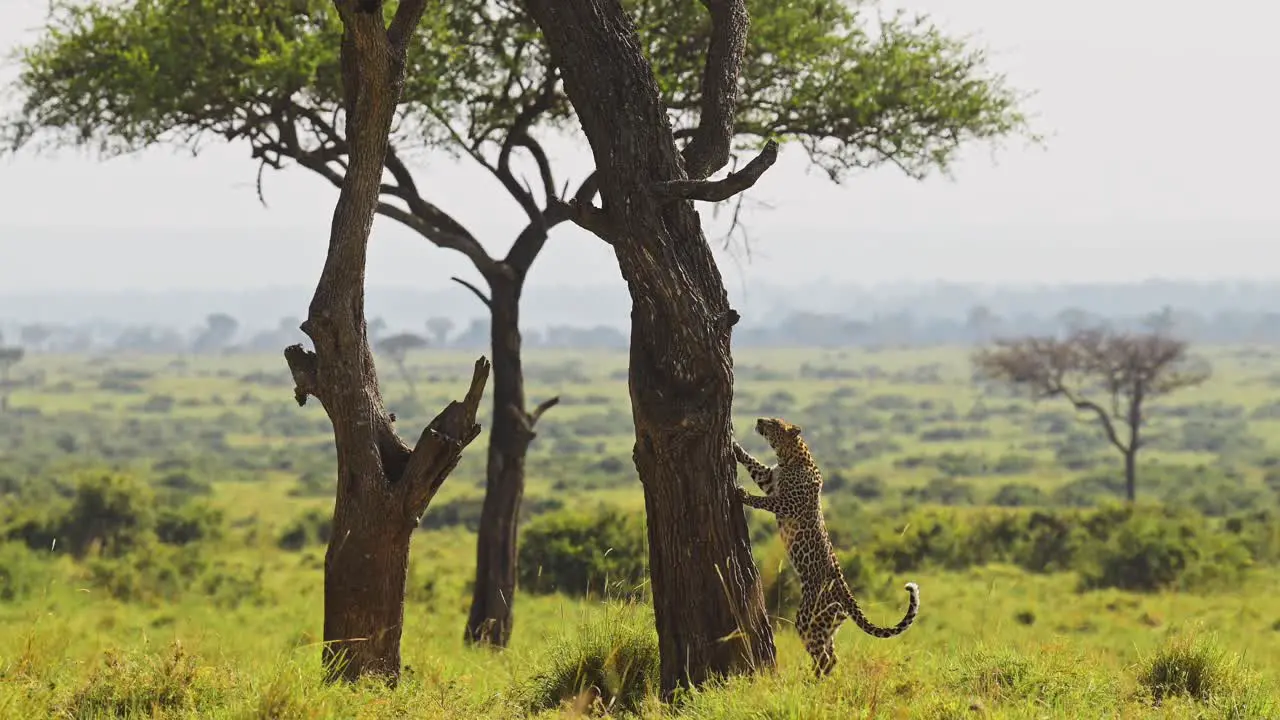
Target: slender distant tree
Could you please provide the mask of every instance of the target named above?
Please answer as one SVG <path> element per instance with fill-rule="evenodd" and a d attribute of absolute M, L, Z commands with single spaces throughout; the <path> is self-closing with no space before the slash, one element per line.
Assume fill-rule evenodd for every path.
<path fill-rule="evenodd" d="M 444 347 L 447 345 L 449 336 L 455 326 L 453 320 L 447 317 L 431 317 L 426 322 L 426 328 L 434 343 L 438 347 Z"/>
<path fill-rule="evenodd" d="M 1026 391 L 1036 398 L 1061 398 L 1095 418 L 1108 440 L 1123 456 L 1126 501 L 1136 500 L 1138 454 L 1143 445 L 1142 431 L 1147 418 L 1144 412 L 1152 400 L 1202 383 L 1210 377 L 1209 363 L 1190 354 L 1188 343 L 1160 332 L 1128 333 L 1096 327 L 1076 329 L 1064 338 L 1047 336 L 1002 339 L 974 354 L 973 362 L 978 377 Z"/>
<path fill-rule="evenodd" d="M 465 0 L 441 9 L 442 27 L 409 41 L 406 73 L 376 211 L 472 262 L 481 283 L 457 278 L 487 306 L 494 379 L 487 486 L 480 526 L 474 596 L 465 631 L 468 640 L 503 646 L 511 633 L 515 577 L 517 521 L 523 492 L 525 458 L 539 419 L 556 398 L 529 409 L 523 383 L 519 304 L 530 271 L 554 227 L 571 220 L 580 225 L 607 172 L 597 153 L 597 169 L 570 188 L 541 144 L 551 135 L 576 132 L 575 112 L 566 83 L 566 56 L 539 30 L 534 5 L 510 1 Z M 959 148 L 971 141 L 1001 138 L 1024 126 L 1015 94 L 988 66 L 984 54 L 922 20 L 878 15 L 873 5 L 832 0 L 751 0 L 752 36 L 721 47 L 714 15 L 692 0 L 625 0 L 616 8 L 634 27 L 676 142 L 689 148 L 692 176 L 703 178 L 770 139 L 797 145 L 834 181 L 854 170 L 889 164 L 916 178 L 948 166 Z M 94 147 L 109 155 L 172 142 L 197 150 L 213 139 L 241 143 L 264 169 L 296 164 L 339 187 L 348 172 L 350 148 L 338 53 L 342 23 L 326 0 L 55 0 L 48 30 L 22 53 L 17 88 L 24 102 L 7 127 L 16 146 L 35 140 Z M 428 196 L 411 160 L 432 154 L 466 157 L 487 170 L 528 219 L 504 254 L 490 252 L 466 227 Z M 705 74 L 729 59 L 735 102 L 724 104 L 718 86 Z M 740 195 L 726 194 L 701 201 L 739 201 Z"/>
<path fill-rule="evenodd" d="M 406 365 L 408 353 L 415 350 L 427 347 L 428 343 L 423 337 L 412 333 L 398 333 L 377 341 L 377 348 L 391 359 L 396 366 L 409 388 L 410 395 L 416 402 L 417 396 L 416 387 Z"/>

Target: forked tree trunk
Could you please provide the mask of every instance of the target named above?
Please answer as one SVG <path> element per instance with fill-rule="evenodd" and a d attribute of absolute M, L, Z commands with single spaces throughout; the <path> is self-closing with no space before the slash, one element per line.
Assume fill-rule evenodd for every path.
<path fill-rule="evenodd" d="M 661 658 L 661 687 L 666 698 L 679 686 L 697 684 L 713 676 L 772 668 L 776 654 L 743 512 L 734 499 L 735 469 L 731 450 L 732 367 L 729 330 L 738 317 L 729 307 L 722 279 L 690 201 L 661 199 L 655 189 L 660 183 L 688 178 L 652 73 L 633 25 L 617 0 L 525 0 L 547 40 L 594 154 L 604 210 L 580 206 L 574 220 L 612 244 L 633 301 L 629 381 L 636 435 L 634 459 L 644 490 L 649 536 L 651 582 Z M 709 63 L 707 74 L 725 73 L 729 84 L 736 83 L 737 68 Z M 736 51 L 720 45 L 720 61 Z M 716 122 L 704 110 L 703 125 Z"/>
<path fill-rule="evenodd" d="M 423 10 L 426 0 L 402 0 L 388 29 L 379 2 L 335 0 L 344 25 L 341 59 L 350 150 L 348 167 L 334 212 L 326 261 L 303 330 L 314 342 L 314 353 L 295 345 L 284 350 L 300 405 L 311 395 L 319 399 L 332 423 L 337 454 L 338 484 L 332 534 L 325 559 L 323 659 L 332 679 L 379 675 L 394 684 L 399 678 L 405 580 L 410 539 L 422 513 L 479 429 L 474 420 L 489 370 L 487 359 L 478 360 L 465 401 L 452 403 L 425 429 L 412 450 L 397 436 L 380 394 L 364 313 L 364 281 L 367 246 L 378 199 L 389 131 L 404 78 L 404 52 Z"/>
<path fill-rule="evenodd" d="M 516 578 L 518 519 L 524 491 L 526 453 L 534 435 L 532 425 L 537 420 L 526 413 L 519 325 L 519 304 L 522 280 L 495 272 L 490 278 L 491 350 L 493 361 L 493 413 L 489 441 L 486 489 L 477 541 L 477 561 L 473 597 L 464 637 L 468 643 L 498 647 L 507 646 L 513 624 L 513 608 Z"/>

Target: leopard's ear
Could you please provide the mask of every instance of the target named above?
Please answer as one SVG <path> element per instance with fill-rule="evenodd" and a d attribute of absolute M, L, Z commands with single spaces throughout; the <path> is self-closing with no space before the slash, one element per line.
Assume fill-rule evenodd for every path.
<path fill-rule="evenodd" d="M 800 426 L 792 424 L 788 431 L 791 436 L 795 437 L 799 437 L 802 433 L 802 429 Z"/>

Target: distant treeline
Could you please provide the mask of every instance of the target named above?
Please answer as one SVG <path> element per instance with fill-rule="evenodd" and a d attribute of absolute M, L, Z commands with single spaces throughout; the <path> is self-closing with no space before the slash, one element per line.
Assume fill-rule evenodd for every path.
<path fill-rule="evenodd" d="M 994 338 L 1027 335 L 1057 335 L 1074 327 L 1106 325 L 1118 329 L 1160 329 L 1198 344 L 1280 344 L 1280 311 L 1224 310 L 1208 313 L 1165 306 L 1142 314 L 1107 316 L 1072 307 L 1046 314 L 1027 312 L 1004 314 L 978 303 L 965 309 L 959 319 L 903 310 L 864 318 L 836 313 L 791 312 L 774 324 L 742 324 L 735 330 L 734 342 L 737 347 L 920 347 L 981 344 Z M 273 330 L 245 331 L 236 318 L 222 312 L 209 315 L 204 326 L 186 329 L 159 325 L 133 325 L 100 321 L 73 324 L 10 324 L 0 336 L 0 345 L 21 347 L 30 352 L 82 353 L 87 352 L 121 352 L 171 354 L 203 354 L 235 352 L 276 352 L 287 345 L 306 341 L 294 317 L 282 318 Z M 482 349 L 489 345 L 488 318 L 475 318 L 459 330 L 450 318 L 430 317 L 417 328 L 391 328 L 379 318 L 371 320 L 369 330 L 376 347 L 392 348 L 395 340 L 414 339 L 407 347 Z M 540 329 L 526 328 L 523 334 L 526 348 L 626 348 L 629 339 L 624 331 L 605 325 L 588 326 L 555 325 Z"/>

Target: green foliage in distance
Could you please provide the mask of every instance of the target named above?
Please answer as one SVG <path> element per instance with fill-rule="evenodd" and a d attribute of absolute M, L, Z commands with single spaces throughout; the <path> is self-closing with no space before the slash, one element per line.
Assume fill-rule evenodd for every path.
<path fill-rule="evenodd" d="M 52 0 L 48 24 L 38 39 L 18 51 L 19 76 L 12 89 L 20 99 L 19 108 L 3 122 L 3 139 L 14 150 L 39 139 L 52 146 L 90 147 L 109 157 L 166 142 L 199 150 L 209 138 L 250 140 L 255 158 L 276 167 L 291 159 L 332 178 L 341 170 L 326 163 L 343 154 L 339 55 L 341 24 L 329 0 Z M 752 23 L 742 78 L 737 141 L 741 150 L 771 138 L 796 142 L 837 182 L 850 170 L 891 163 L 915 178 L 946 168 L 963 144 L 1031 133 L 1019 106 L 1023 96 L 989 67 L 985 53 L 920 17 L 880 12 L 873 3 L 836 0 L 749 0 Z M 530 130 L 572 131 L 573 113 L 538 31 L 516 1 L 470 1 L 430 7 L 410 49 L 408 79 L 392 143 L 401 151 L 431 147 L 473 156 L 501 145 L 509 129 L 528 120 Z M 701 78 L 711 22 L 703 7 L 685 0 L 627 0 L 680 138 L 697 123 Z"/>

